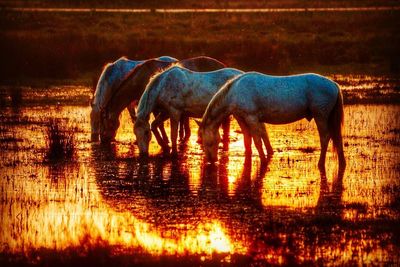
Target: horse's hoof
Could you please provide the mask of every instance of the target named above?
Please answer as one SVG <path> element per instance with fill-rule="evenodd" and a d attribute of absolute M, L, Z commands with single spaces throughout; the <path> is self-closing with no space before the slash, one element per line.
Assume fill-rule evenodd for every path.
<path fill-rule="evenodd" d="M 269 157 L 264 157 L 260 158 L 261 165 L 263 166 L 267 166 L 269 163 L 271 159 L 271 157 L 267 156 Z"/>

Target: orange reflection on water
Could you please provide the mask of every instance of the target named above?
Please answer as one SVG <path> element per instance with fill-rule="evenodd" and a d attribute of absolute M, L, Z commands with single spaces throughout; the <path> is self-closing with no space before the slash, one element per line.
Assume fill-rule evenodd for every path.
<path fill-rule="evenodd" d="M 136 218 L 133 212 L 115 210 L 104 202 L 95 183 L 91 182 L 85 165 L 81 165 L 78 171 L 73 169 L 65 179 L 49 184 L 47 178 L 48 172 L 38 173 L 35 181 L 24 182 L 18 186 L 13 182 L 2 183 L 8 191 L 13 187 L 19 194 L 6 196 L 2 217 L 5 223 L 1 229 L 2 242 L 7 244 L 6 250 L 15 252 L 22 251 L 27 251 L 32 248 L 46 248 L 63 250 L 69 247 L 76 247 L 82 245 L 91 246 L 105 243 L 112 246 L 117 245 L 126 249 L 139 248 L 145 249 L 149 253 L 157 255 L 203 254 L 210 255 L 215 252 L 231 253 L 246 250 L 238 243 L 232 244 L 221 223 L 214 219 L 200 221 L 196 225 L 184 224 L 177 224 L 172 231 L 160 229 L 155 225 Z M 44 188 L 39 194 L 35 188 Z"/>
<path fill-rule="evenodd" d="M 133 253 L 155 255 L 197 255 L 209 257 L 216 253 L 245 255 L 273 264 L 286 264 L 288 252 L 295 254 L 299 263 L 324 259 L 329 263 L 335 262 L 344 263 L 351 260 L 359 264 L 379 262 L 389 259 L 396 247 L 382 245 L 381 241 L 391 243 L 392 233 L 370 233 L 371 221 L 397 219 L 396 205 L 400 183 L 397 179 L 400 149 L 398 132 L 399 118 L 399 105 L 346 106 L 344 136 L 348 166 L 344 177 L 336 178 L 336 158 L 330 150 L 327 160 L 327 177 L 322 177 L 318 171 L 319 141 L 315 123 L 303 120 L 289 125 L 267 126 L 275 154 L 268 166 L 261 166 L 255 148 L 250 162 L 245 160 L 242 135 L 236 122 L 232 122 L 229 148 L 226 152 L 221 146 L 218 165 L 213 166 L 205 164 L 202 150 L 196 142 L 197 126 L 192 122 L 192 137 L 186 146 L 181 146 L 177 159 L 159 155 L 159 146 L 152 140 L 149 159 L 143 161 L 138 158 L 138 151 L 132 143 L 134 139 L 129 113 L 123 112 L 121 119 L 121 127 L 110 149 L 89 142 L 89 108 L 73 106 L 21 108 L 18 114 L 20 121 L 1 128 L 0 138 L 12 136 L 16 143 L 0 142 L 4 153 L 0 165 L 1 217 L 0 240 L 2 252 L 22 253 L 43 248 L 61 250 L 69 248 L 88 249 L 99 245 Z M 42 157 L 46 148 L 44 125 L 40 120 L 53 117 L 70 119 L 69 123 L 75 128 L 76 158 L 71 163 L 43 164 Z"/>

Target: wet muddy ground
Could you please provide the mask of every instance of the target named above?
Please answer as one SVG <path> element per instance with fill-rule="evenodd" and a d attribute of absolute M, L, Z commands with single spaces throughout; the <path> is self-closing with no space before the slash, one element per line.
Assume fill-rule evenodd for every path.
<path fill-rule="evenodd" d="M 90 142 L 89 107 L 90 88 L 75 86 L 37 88 L 25 87 L 1 87 L 0 92 L 0 177 L 0 204 L 1 214 L 0 243 L 0 264 L 89 265 L 177 265 L 293 264 L 317 265 L 366 264 L 400 264 L 400 158 L 400 123 L 399 80 L 393 78 L 358 76 L 334 76 L 344 90 L 345 104 L 344 145 L 348 165 L 344 175 L 337 175 L 336 159 L 332 150 L 327 155 L 327 177 L 321 176 L 317 168 L 319 153 L 319 140 L 314 122 L 303 120 L 289 125 L 267 126 L 272 144 L 276 152 L 268 166 L 261 166 L 255 151 L 251 160 L 245 161 L 242 136 L 236 122 L 232 122 L 229 149 L 220 149 L 218 165 L 209 165 L 204 162 L 202 150 L 196 142 L 197 126 L 192 120 L 192 136 L 187 145 L 181 145 L 179 155 L 174 158 L 159 154 L 160 149 L 153 138 L 150 157 L 146 159 L 139 158 L 128 113 L 123 112 L 116 142 L 108 146 Z M 54 121 L 60 126 L 60 130 L 71 137 L 73 149 L 68 159 L 49 159 L 48 124 Z"/>

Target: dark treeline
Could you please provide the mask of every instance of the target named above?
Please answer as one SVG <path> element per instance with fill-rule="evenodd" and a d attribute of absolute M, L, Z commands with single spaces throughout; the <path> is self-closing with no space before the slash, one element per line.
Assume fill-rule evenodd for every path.
<path fill-rule="evenodd" d="M 282 0 L 211 0 L 200 1 L 196 0 L 115 0 L 111 1 L 107 0 L 59 0 L 55 1 L 49 0 L 27 0 L 23 1 L 5 0 L 0 1 L 0 5 L 5 6 L 14 6 L 57 7 L 100 7 L 119 8 L 123 7 L 128 8 L 264 8 L 273 7 L 277 8 L 288 7 L 327 7 L 360 6 L 386 6 L 399 5 L 399 1 L 395 0 Z"/>
<path fill-rule="evenodd" d="M 356 13 L 352 14 L 345 13 L 273 14 L 263 15 L 241 14 L 195 14 L 164 15 L 160 14 L 123 15 L 115 14 L 92 14 L 20 13 L 3 11 L 0 15 L 0 78 L 4 83 L 34 79 L 83 79 L 90 81 L 99 74 L 103 65 L 122 56 L 134 59 L 142 59 L 167 55 L 173 56 L 181 59 L 201 55 L 206 55 L 217 58 L 229 65 L 247 71 L 254 70 L 274 74 L 285 74 L 302 72 L 343 73 L 398 74 L 400 70 L 400 27 L 399 12 Z"/>

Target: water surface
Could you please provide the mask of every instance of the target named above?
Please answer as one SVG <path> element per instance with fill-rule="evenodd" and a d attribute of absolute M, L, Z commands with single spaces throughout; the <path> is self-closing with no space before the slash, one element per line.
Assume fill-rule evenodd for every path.
<path fill-rule="evenodd" d="M 64 263 L 72 265 L 76 258 L 88 257 L 94 261 L 101 259 L 115 263 L 160 263 L 160 259 L 182 262 L 212 264 L 241 264 L 259 263 L 282 264 L 399 264 L 400 182 L 399 178 L 400 129 L 398 80 L 380 77 L 352 76 L 333 76 L 343 87 L 346 102 L 355 104 L 345 106 L 344 140 L 347 169 L 343 176 L 337 175 L 336 158 L 330 150 L 327 160 L 327 177 L 321 176 L 317 168 L 319 153 L 319 140 L 314 122 L 303 120 L 292 124 L 279 126 L 267 125 L 272 145 L 276 152 L 268 166 L 261 166 L 255 152 L 251 160 L 245 160 L 242 136 L 237 123 L 232 121 L 229 149 L 220 148 L 219 163 L 215 165 L 205 164 L 201 148 L 196 144 L 197 126 L 192 120 L 192 137 L 186 145 L 181 145 L 178 157 L 174 158 L 159 154 L 160 150 L 153 137 L 149 159 L 139 158 L 128 113 L 123 112 L 116 142 L 107 147 L 90 141 L 89 113 L 91 108 L 86 105 L 91 89 L 84 87 L 15 88 L 5 87 L 1 88 L 0 139 L 1 157 L 0 166 L 1 216 L 0 243 L 1 259 L 13 262 L 43 263 L 54 262 L 54 258 L 62 258 Z M 65 129 L 74 132 L 75 157 L 68 161 L 45 161 L 47 146 L 46 124 L 51 119 L 59 119 Z"/>

